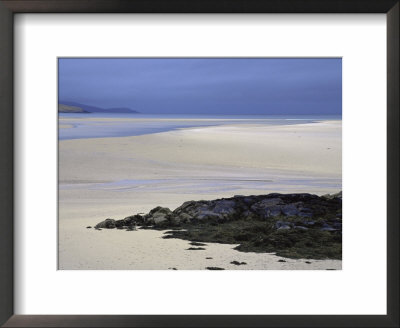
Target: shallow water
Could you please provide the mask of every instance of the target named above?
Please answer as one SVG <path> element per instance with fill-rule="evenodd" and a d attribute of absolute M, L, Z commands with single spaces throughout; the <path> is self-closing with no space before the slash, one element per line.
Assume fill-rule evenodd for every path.
<path fill-rule="evenodd" d="M 245 124 L 286 125 L 310 123 L 322 120 L 340 120 L 341 116 L 310 116 L 306 115 L 296 116 L 281 116 L 277 115 L 273 116 L 251 115 L 226 116 L 162 115 L 124 114 L 114 114 L 110 113 L 104 114 L 93 113 L 89 114 L 73 114 L 59 113 L 59 140 L 112 137 L 120 137 L 141 135 L 164 132 L 183 128 L 187 128 L 236 124 Z"/>

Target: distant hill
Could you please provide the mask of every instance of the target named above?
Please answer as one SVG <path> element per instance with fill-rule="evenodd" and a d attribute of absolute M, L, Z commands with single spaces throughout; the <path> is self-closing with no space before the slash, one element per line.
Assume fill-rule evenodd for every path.
<path fill-rule="evenodd" d="M 140 113 L 137 111 L 133 110 L 129 108 L 121 107 L 123 108 L 102 108 L 88 105 L 70 101 L 62 101 L 63 106 L 64 105 L 71 106 L 80 108 L 87 112 L 96 113 Z"/>
<path fill-rule="evenodd" d="M 86 111 L 80 107 L 76 106 L 70 106 L 63 104 L 59 104 L 58 107 L 58 112 L 63 113 L 89 113 Z"/>

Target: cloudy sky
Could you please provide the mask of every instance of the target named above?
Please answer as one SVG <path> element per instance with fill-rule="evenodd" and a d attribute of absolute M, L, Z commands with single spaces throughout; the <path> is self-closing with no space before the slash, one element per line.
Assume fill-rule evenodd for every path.
<path fill-rule="evenodd" d="M 105 108 L 112 107 L 128 107 L 144 114 L 249 114 L 320 114 L 341 114 L 342 92 L 342 76 L 341 59 L 232 59 L 141 59 L 135 58 L 97 59 L 59 58 L 59 102 L 72 101 Z"/>

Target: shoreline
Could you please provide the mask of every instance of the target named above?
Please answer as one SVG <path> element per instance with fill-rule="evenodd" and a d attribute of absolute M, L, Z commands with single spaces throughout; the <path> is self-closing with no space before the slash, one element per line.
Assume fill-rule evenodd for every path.
<path fill-rule="evenodd" d="M 96 117 L 59 117 L 58 121 L 59 129 L 59 141 L 96 138 L 114 138 L 138 136 L 148 135 L 168 132 L 173 131 L 186 130 L 200 128 L 232 126 L 239 125 L 243 127 L 272 126 L 297 125 L 327 123 L 341 123 L 341 119 L 335 118 L 330 119 L 326 118 L 248 118 L 155 118 L 149 118 L 103 117 L 100 116 Z M 106 127 L 108 132 L 99 132 L 98 125 L 101 124 Z M 75 131 L 68 131 L 69 127 L 79 131 L 79 133 Z M 133 126 L 136 129 L 132 130 Z M 160 126 L 153 126 L 156 124 Z"/>

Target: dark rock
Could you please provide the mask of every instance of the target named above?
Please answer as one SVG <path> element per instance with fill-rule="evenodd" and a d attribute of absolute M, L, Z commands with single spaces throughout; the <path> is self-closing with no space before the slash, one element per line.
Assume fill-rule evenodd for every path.
<path fill-rule="evenodd" d="M 149 215 L 153 216 L 160 215 L 167 215 L 172 213 L 170 209 L 165 207 L 158 206 L 158 207 L 152 209 L 149 213 Z"/>
<path fill-rule="evenodd" d="M 178 217 L 178 220 L 183 223 L 190 222 L 193 218 L 194 217 L 186 213 L 180 213 Z"/>
<path fill-rule="evenodd" d="M 175 226 L 186 223 L 213 222 L 218 224 L 238 219 L 265 220 L 272 218 L 281 216 L 286 217 L 296 217 L 311 218 L 315 215 L 325 215 L 332 208 L 338 208 L 342 206 L 337 202 L 337 198 L 329 199 L 308 194 L 278 194 L 274 194 L 255 196 L 237 196 L 230 198 L 225 198 L 209 201 L 189 201 L 184 203 L 172 212 L 167 208 L 161 207 L 157 207 L 153 209 L 147 214 L 143 216 L 137 215 L 125 218 L 120 224 L 118 220 L 116 225 L 128 226 L 134 222 L 139 225 L 143 225 L 148 226 L 153 225 L 162 227 Z"/>
<path fill-rule="evenodd" d="M 170 209 L 168 208 L 157 206 L 159 207 L 154 208 L 150 211 L 148 215 L 145 216 L 145 220 L 150 223 L 154 224 L 158 224 L 164 221 L 167 221 L 171 215 L 172 213 Z"/>
<path fill-rule="evenodd" d="M 232 263 L 230 264 L 239 265 L 237 266 L 241 265 L 245 265 L 248 263 L 244 262 L 233 261 L 229 263 Z"/>
<path fill-rule="evenodd" d="M 342 223 L 340 222 L 335 222 L 334 221 L 333 226 L 335 229 L 340 229 L 341 231 L 342 227 Z"/>
<path fill-rule="evenodd" d="M 85 227 L 88 229 L 89 229 L 93 228 L 90 226 Z"/>
<path fill-rule="evenodd" d="M 129 226 L 140 225 L 144 223 L 144 217 L 141 215 L 137 214 L 135 215 L 129 216 L 121 220 L 117 220 L 116 223 L 122 226 Z"/>
<path fill-rule="evenodd" d="M 191 247 L 187 249 L 185 250 L 205 250 L 205 248 L 199 247 Z"/>
<path fill-rule="evenodd" d="M 268 198 L 260 201 L 256 203 L 251 206 L 251 210 L 255 213 L 262 218 L 276 217 L 282 214 L 282 199 L 278 198 Z"/>
<path fill-rule="evenodd" d="M 315 221 L 302 221 L 303 224 L 308 225 L 315 225 Z"/>
<path fill-rule="evenodd" d="M 291 224 L 290 222 L 278 221 L 275 224 L 275 228 L 278 230 L 287 230 L 291 229 Z"/>
<path fill-rule="evenodd" d="M 311 264 L 313 262 L 307 261 L 304 262 L 307 264 Z"/>
<path fill-rule="evenodd" d="M 335 231 L 338 230 L 329 225 L 325 223 L 320 230 L 323 231 Z"/>
<path fill-rule="evenodd" d="M 204 211 L 199 211 L 199 212 L 195 214 L 194 218 L 198 220 L 209 220 L 216 221 L 223 220 L 224 218 L 223 214 L 215 213 L 213 211 L 207 210 L 202 210 Z"/>
<path fill-rule="evenodd" d="M 294 226 L 295 229 L 305 230 L 309 230 L 308 229 L 307 227 L 299 226 Z"/>
<path fill-rule="evenodd" d="M 230 216 L 234 214 L 235 214 L 235 210 L 236 202 L 235 200 L 223 200 L 216 203 L 213 209 L 214 214 L 215 213 L 220 214 L 227 216 Z"/>
<path fill-rule="evenodd" d="M 283 205 L 281 208 L 282 214 L 286 216 L 295 216 L 299 214 L 299 211 L 296 205 L 297 204 L 286 204 L 288 205 Z"/>
<path fill-rule="evenodd" d="M 99 223 L 94 227 L 97 228 L 101 228 L 112 229 L 116 227 L 116 221 L 112 219 L 109 218 Z"/>
<path fill-rule="evenodd" d="M 224 268 L 216 267 L 206 267 L 207 270 L 226 270 Z"/>
<path fill-rule="evenodd" d="M 309 218 L 313 216 L 313 213 L 311 209 L 307 208 L 301 208 L 297 215 L 300 217 L 309 217 Z"/>
<path fill-rule="evenodd" d="M 180 206 L 173 211 L 173 214 L 178 215 L 182 213 L 184 213 L 189 215 L 192 217 L 194 215 L 191 215 L 188 213 L 191 212 L 198 206 L 201 201 L 200 202 L 192 201 L 188 201 L 186 202 L 185 202 Z"/>
<path fill-rule="evenodd" d="M 277 261 L 279 262 L 288 262 L 285 260 L 281 259 L 279 260 Z"/>
<path fill-rule="evenodd" d="M 211 257 L 206 257 L 206 259 L 214 259 Z"/>

